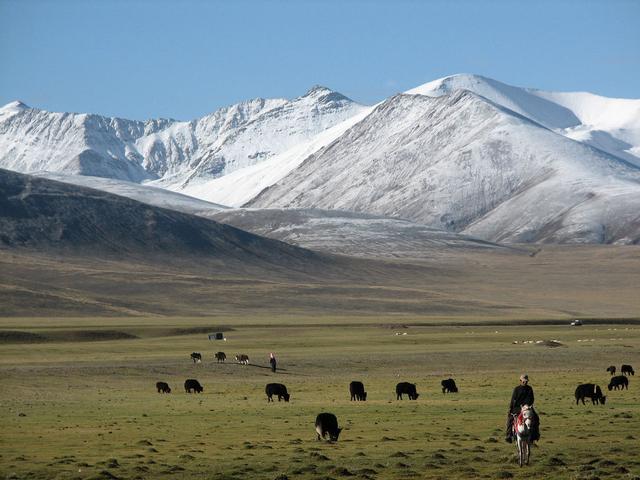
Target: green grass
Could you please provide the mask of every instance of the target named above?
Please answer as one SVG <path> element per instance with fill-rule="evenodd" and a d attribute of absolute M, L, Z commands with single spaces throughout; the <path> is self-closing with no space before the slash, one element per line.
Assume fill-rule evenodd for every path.
<path fill-rule="evenodd" d="M 596 381 L 606 390 L 608 364 L 640 364 L 640 329 L 637 325 L 541 326 L 416 326 L 404 330 L 382 326 L 396 321 L 312 317 L 255 319 L 229 320 L 228 342 L 209 342 L 204 334 L 176 334 L 176 329 L 207 325 L 206 319 L 155 318 L 69 319 L 0 319 L 0 329 L 58 334 L 53 341 L 31 344 L 0 344 L 0 400 L 2 407 L 2 432 L 0 436 L 0 478 L 150 478 L 274 479 L 283 474 L 291 479 L 340 478 L 485 478 L 628 479 L 640 476 L 640 459 L 637 454 L 640 398 L 637 380 L 631 376 L 629 392 L 609 392 L 606 406 L 576 405 L 572 395 L 577 383 Z M 530 375 L 542 424 L 542 442 L 533 452 L 531 466 L 521 469 L 515 464 L 515 448 L 503 442 L 503 429 L 509 396 L 522 370 Z M 338 443 L 317 442 L 313 425 L 316 414 L 325 411 L 335 413 L 344 430 Z M 81 329 L 93 331 L 103 329 L 126 331 L 138 339 L 89 342 L 73 341 Z M 292 402 L 267 404 L 263 386 L 270 381 L 286 383 Z M 418 401 L 396 401 L 394 389 L 398 381 L 416 382 L 421 395 Z M 214 363 L 213 352 L 224 349 L 230 361 L 236 353 L 249 353 L 253 366 Z M 363 380 L 370 399 L 364 403 L 349 402 L 348 385 L 351 380 Z M 512 344 L 513 340 L 558 339 L 567 346 L 556 348 Z M 186 378 L 198 378 L 206 389 L 202 395 L 187 395 L 181 386 Z M 461 393 L 443 396 L 439 388 L 440 379 L 454 377 Z M 276 352 L 282 370 L 274 376 L 267 368 L 269 351 Z M 157 380 L 168 381 L 174 392 L 170 395 L 156 394 L 154 387 Z M 188 353 L 200 350 L 206 358 L 202 364 L 191 364 Z M 407 331 L 407 336 L 394 336 L 395 331 Z"/>

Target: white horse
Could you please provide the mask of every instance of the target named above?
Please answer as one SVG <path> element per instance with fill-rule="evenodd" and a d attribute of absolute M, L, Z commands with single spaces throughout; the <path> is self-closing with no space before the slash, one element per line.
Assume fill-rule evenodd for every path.
<path fill-rule="evenodd" d="M 514 435 L 516 436 L 516 444 L 518 452 L 518 456 L 519 466 L 521 467 L 525 464 L 529 464 L 530 451 L 533 441 L 531 438 L 531 431 L 533 422 L 534 414 L 531 407 L 527 405 L 523 405 L 519 415 L 514 415 L 513 428 Z"/>

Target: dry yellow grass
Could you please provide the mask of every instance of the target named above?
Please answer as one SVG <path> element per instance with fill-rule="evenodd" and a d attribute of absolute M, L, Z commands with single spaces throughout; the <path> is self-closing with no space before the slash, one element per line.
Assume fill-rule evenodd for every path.
<path fill-rule="evenodd" d="M 297 315 L 415 316 L 460 318 L 547 319 L 573 317 L 638 318 L 640 310 L 640 297 L 637 293 L 637 281 L 640 270 L 640 251 L 635 247 L 589 246 L 554 246 L 544 248 L 534 256 L 524 253 L 461 252 L 427 261 L 380 261 L 339 258 L 325 271 L 315 276 L 293 272 L 288 277 L 277 271 L 272 275 L 249 271 L 244 275 L 226 273 L 207 264 L 206 259 L 91 259 L 69 256 L 54 256 L 15 250 L 0 252 L 0 298 L 3 308 L 2 316 L 145 316 L 262 315 L 266 314 Z"/>

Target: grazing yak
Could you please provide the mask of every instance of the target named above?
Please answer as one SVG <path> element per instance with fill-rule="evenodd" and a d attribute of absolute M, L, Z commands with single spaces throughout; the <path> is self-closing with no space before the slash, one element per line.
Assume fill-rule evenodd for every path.
<path fill-rule="evenodd" d="M 200 363 L 202 359 L 202 357 L 201 353 L 197 352 L 192 352 L 190 356 L 191 360 L 192 358 L 193 363 Z"/>
<path fill-rule="evenodd" d="M 329 440 L 333 442 L 337 441 L 341 431 L 342 431 L 342 428 L 338 428 L 338 423 L 337 419 L 335 415 L 330 413 L 321 413 L 316 417 L 315 424 L 315 429 L 317 433 L 317 440 L 319 441 L 329 435 Z"/>
<path fill-rule="evenodd" d="M 397 384 L 396 389 L 397 400 L 402 400 L 402 395 L 407 394 L 410 400 L 416 400 L 419 396 L 416 390 L 416 384 L 406 382 L 402 382 Z"/>
<path fill-rule="evenodd" d="M 626 376 L 620 375 L 621 376 L 612 377 L 610 382 L 608 386 L 608 390 L 610 391 L 615 389 L 616 390 L 620 389 L 624 390 L 626 388 L 628 391 L 628 386 L 629 382 L 628 378 Z"/>
<path fill-rule="evenodd" d="M 442 389 L 442 393 L 458 393 L 458 389 L 454 380 L 450 378 L 449 379 L 443 380 L 441 382 Z"/>
<path fill-rule="evenodd" d="M 285 402 L 289 402 L 290 396 L 285 385 L 277 383 L 268 383 L 265 388 L 265 392 L 268 398 L 268 402 L 273 402 L 273 396 L 277 395 L 279 402 L 284 397 Z"/>
<path fill-rule="evenodd" d="M 349 389 L 351 397 L 351 401 L 366 401 L 367 393 L 364 388 L 364 384 L 359 381 L 352 381 L 349 386 Z"/>
<path fill-rule="evenodd" d="M 624 375 L 634 375 L 635 373 L 631 365 L 626 365 L 626 364 L 621 366 L 621 373 Z"/>
<path fill-rule="evenodd" d="M 239 363 L 241 364 L 248 365 L 249 363 L 249 356 L 245 354 L 239 354 L 235 356 L 235 360 Z"/>
<path fill-rule="evenodd" d="M 222 362 L 223 364 L 226 360 L 226 354 L 223 352 L 216 352 L 214 356 L 218 363 Z"/>
<path fill-rule="evenodd" d="M 613 364 L 606 369 L 606 371 L 610 373 L 611 377 L 612 376 L 616 374 L 616 368 Z"/>
<path fill-rule="evenodd" d="M 603 396 L 601 388 L 594 384 L 591 383 L 587 384 L 582 384 L 577 387 L 575 391 L 576 405 L 581 400 L 584 406 L 585 402 L 585 398 L 590 398 L 593 404 L 595 405 L 599 403 L 604 405 L 606 401 L 606 396 Z"/>
<path fill-rule="evenodd" d="M 187 379 L 184 384 L 185 391 L 188 393 L 201 393 L 203 392 L 203 388 L 199 381 L 195 379 Z"/>
<path fill-rule="evenodd" d="M 168 384 L 169 383 L 163 382 L 158 382 L 157 381 L 156 386 L 158 393 L 171 393 L 171 389 Z"/>

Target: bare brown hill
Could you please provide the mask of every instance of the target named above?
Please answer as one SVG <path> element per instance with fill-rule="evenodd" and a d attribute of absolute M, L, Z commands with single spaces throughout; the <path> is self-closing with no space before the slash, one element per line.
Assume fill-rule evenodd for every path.
<path fill-rule="evenodd" d="M 636 284 L 640 267 L 640 250 L 633 246 L 554 246 L 532 249 L 441 249 L 438 255 L 396 259 L 367 259 L 318 253 L 252 234 L 210 220 L 152 206 L 107 193 L 0 170 L 0 317 L 106 316 L 242 316 L 249 323 L 255 318 L 267 318 L 276 322 L 278 316 L 325 316 L 338 315 L 383 317 L 388 324 L 421 319 L 440 322 L 447 321 L 566 319 L 576 316 L 608 319 L 637 317 L 640 307 Z"/>
<path fill-rule="evenodd" d="M 208 219 L 149 205 L 127 198 L 101 191 L 0 169 L 0 250 L 28 249 L 43 253 L 85 255 L 90 257 L 131 258 L 147 258 L 157 256 L 169 260 L 173 257 L 197 257 L 225 272 L 252 270 L 258 271 L 312 273 L 331 264 L 331 258 L 275 240 L 265 238 Z"/>

